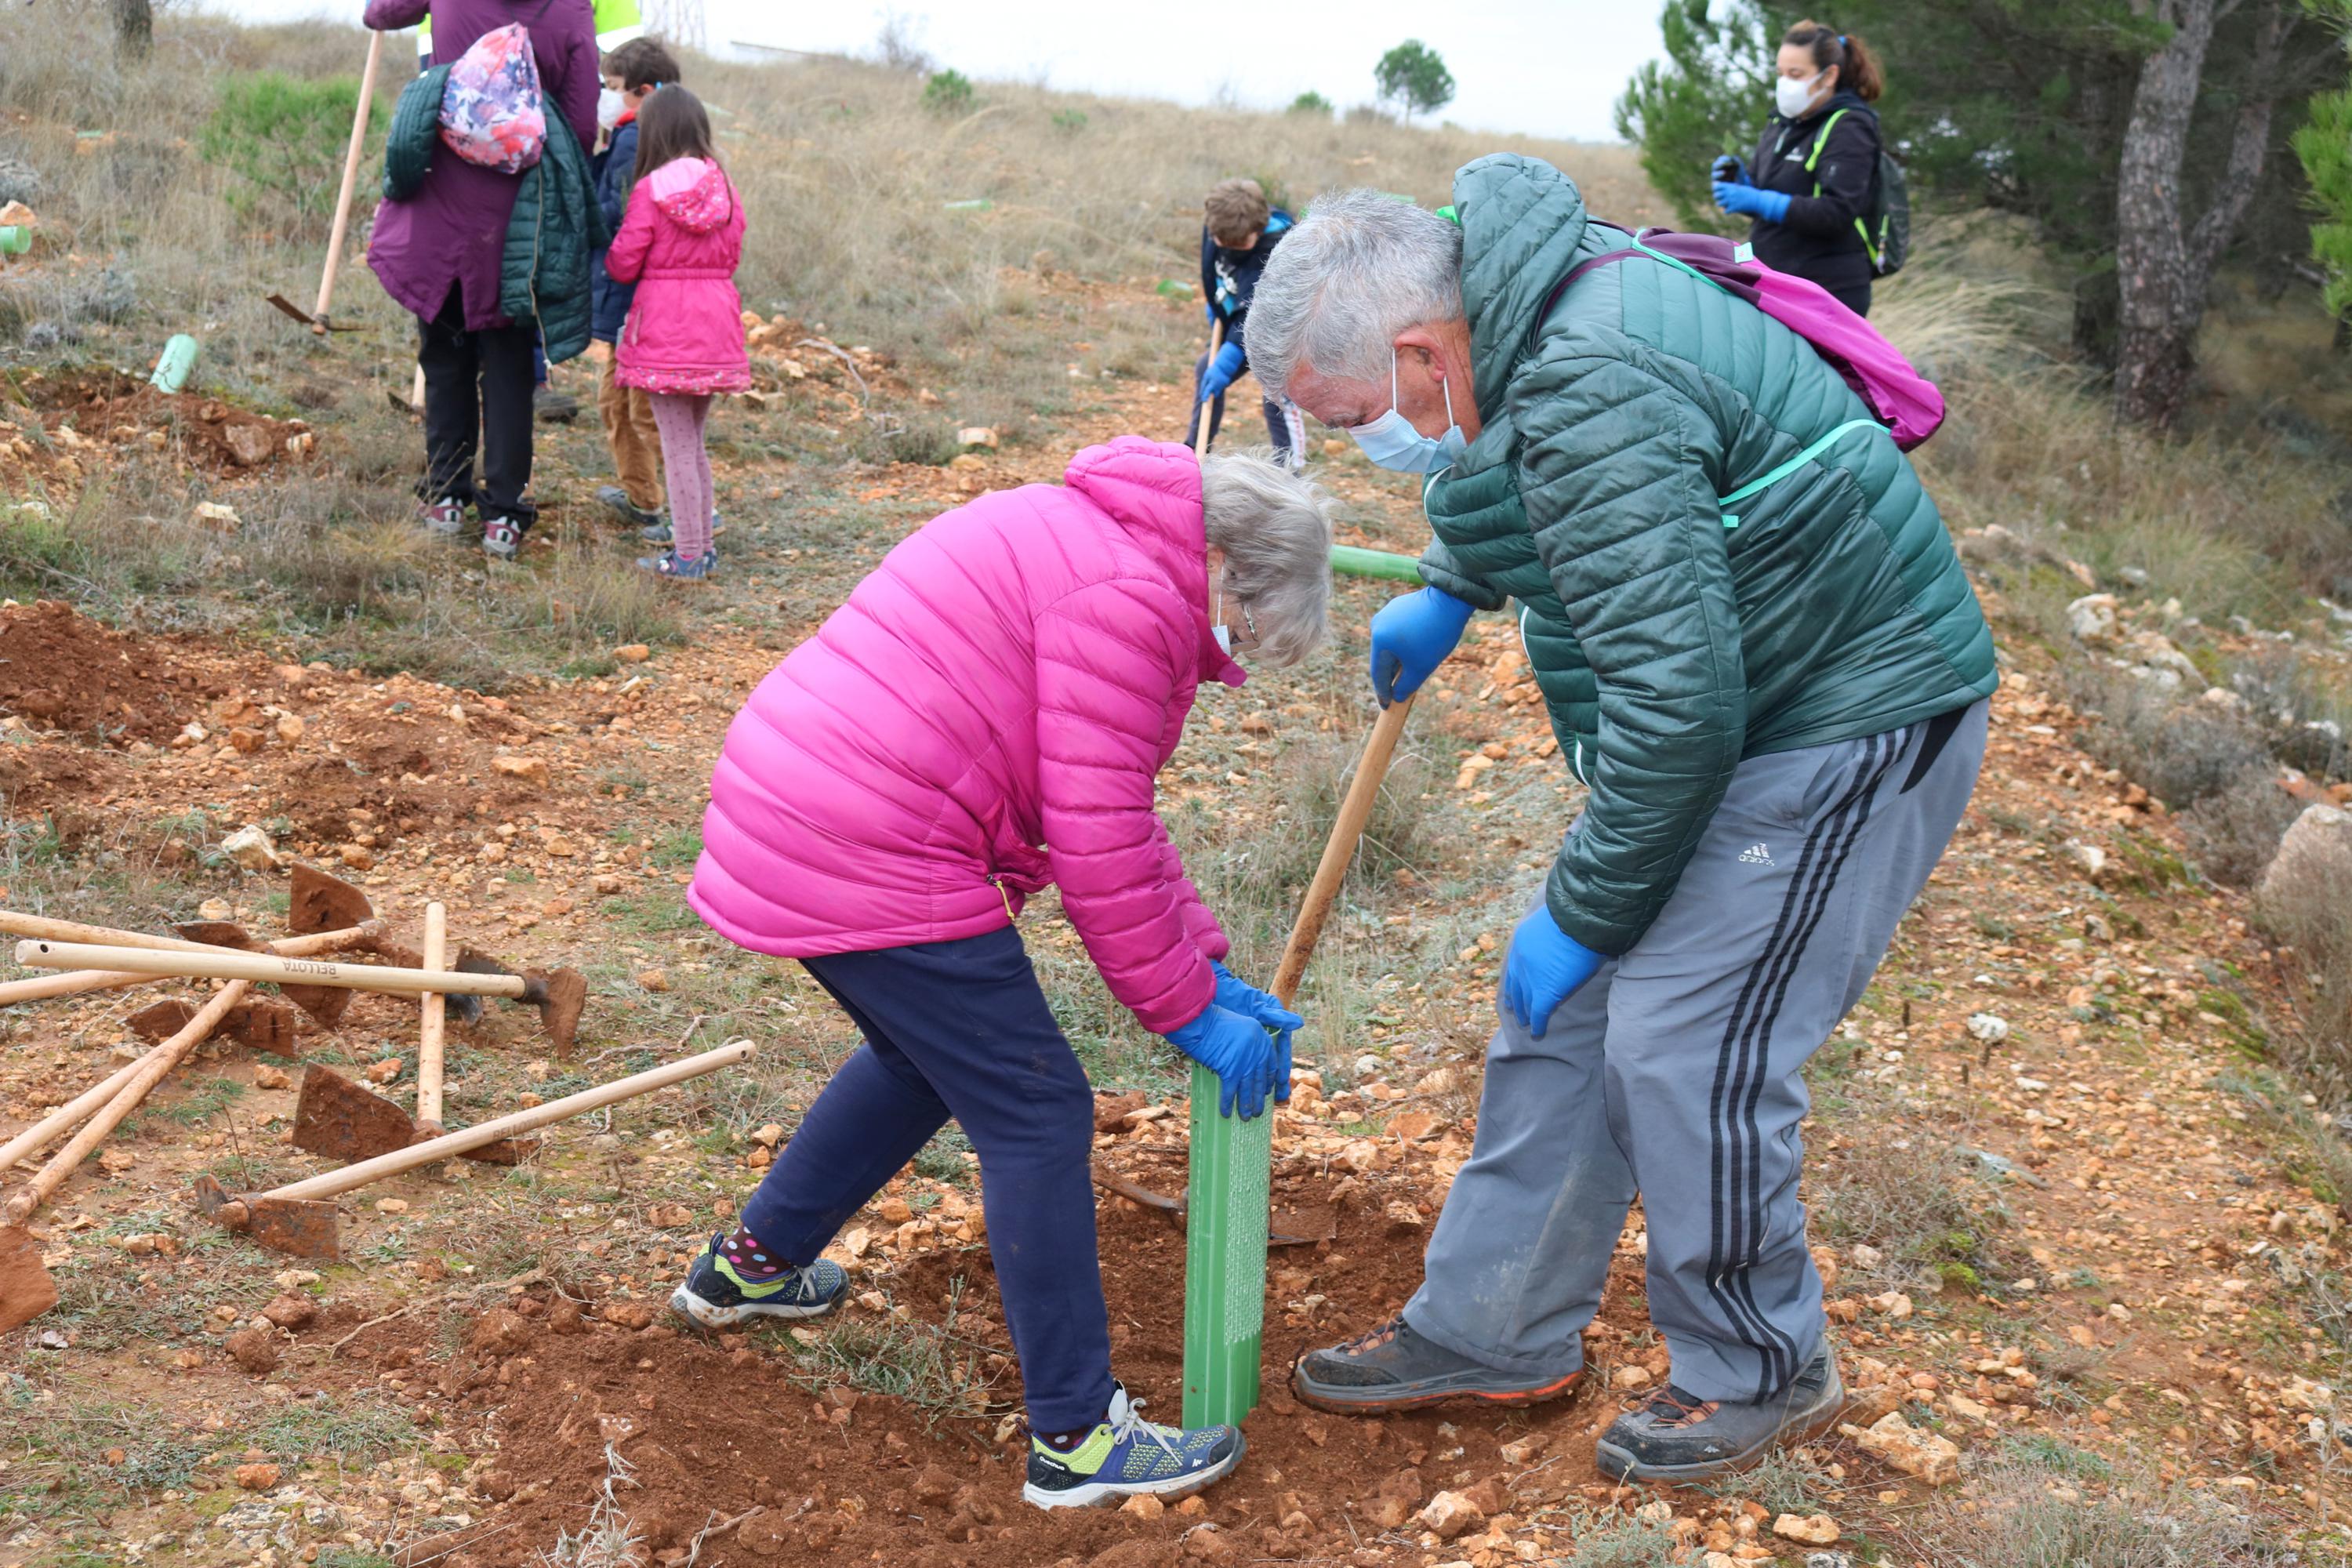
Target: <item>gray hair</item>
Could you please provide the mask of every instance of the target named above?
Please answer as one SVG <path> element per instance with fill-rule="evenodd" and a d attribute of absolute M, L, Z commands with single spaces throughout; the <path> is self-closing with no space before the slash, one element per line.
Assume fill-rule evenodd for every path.
<path fill-rule="evenodd" d="M 1367 381 L 1387 374 L 1393 338 L 1410 326 L 1462 320 L 1462 230 L 1445 219 L 1386 193 L 1358 188 L 1317 197 L 1306 217 L 1282 239 L 1265 268 L 1249 304 L 1247 342 L 1250 364 L 1266 395 L 1281 399 L 1300 363 L 1311 364 L 1319 375 Z"/>
<path fill-rule="evenodd" d="M 1321 488 L 1285 469 L 1262 451 L 1213 453 L 1200 460 L 1207 543 L 1224 552 L 1225 587 L 1246 611 L 1258 638 L 1254 659 L 1276 667 L 1297 664 L 1325 639 L 1331 586 L 1329 499 Z"/>

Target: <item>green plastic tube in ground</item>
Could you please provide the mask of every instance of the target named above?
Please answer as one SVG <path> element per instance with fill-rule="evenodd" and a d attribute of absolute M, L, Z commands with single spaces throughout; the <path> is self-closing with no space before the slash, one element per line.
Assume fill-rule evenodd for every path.
<path fill-rule="evenodd" d="M 179 393 L 184 387 L 198 356 L 198 342 L 193 336 L 184 333 L 172 336 L 165 345 L 151 379 L 151 384 L 166 393 Z"/>
<path fill-rule="evenodd" d="M 1185 1426 L 1241 1423 L 1255 1408 L 1260 1390 L 1265 1267 L 1269 1228 L 1272 1107 L 1249 1121 L 1219 1113 L 1220 1083 L 1214 1072 L 1195 1063 L 1192 1076 L 1187 1218 L 1182 1420 Z"/>
<path fill-rule="evenodd" d="M 1404 582 L 1421 585 L 1424 581 L 1416 557 L 1335 543 L 1329 550 L 1329 566 L 1336 574 Z"/>

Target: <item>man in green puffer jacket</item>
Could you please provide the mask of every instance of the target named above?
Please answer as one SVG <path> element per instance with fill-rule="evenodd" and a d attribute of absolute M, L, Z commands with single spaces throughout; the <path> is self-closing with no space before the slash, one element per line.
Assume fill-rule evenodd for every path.
<path fill-rule="evenodd" d="M 1252 356 L 1268 390 L 1351 432 L 1375 463 L 1429 474 L 1427 587 L 1386 606 L 1372 623 L 1372 679 L 1382 703 L 1408 697 L 1455 646 L 1471 614 L 1512 600 L 1564 755 L 1591 795 L 1507 952 L 1473 1159 L 1457 1176 L 1429 1247 L 1424 1284 L 1396 1320 L 1298 1363 L 1299 1396 L 1323 1409 L 1374 1414 L 1463 1397 L 1518 1404 L 1570 1393 L 1630 1200 L 1645 1205 L 1649 1309 L 1673 1358 L 1667 1387 L 1608 1428 L 1597 1458 L 1617 1478 L 1686 1481 L 1749 1465 L 1831 1425 L 1843 1400 L 1798 1197 L 1804 1062 L 1855 1002 L 1960 818 L 1982 759 L 1995 667 L 1991 637 L 1937 512 L 1911 467 L 1838 374 L 1798 334 L 1692 273 L 1636 257 L 1560 285 L 1574 266 L 1631 239 L 1588 219 L 1575 184 L 1539 160 L 1496 154 L 1457 174 L 1454 222 L 1370 191 L 1319 200 L 1268 265 L 1253 304 Z"/>

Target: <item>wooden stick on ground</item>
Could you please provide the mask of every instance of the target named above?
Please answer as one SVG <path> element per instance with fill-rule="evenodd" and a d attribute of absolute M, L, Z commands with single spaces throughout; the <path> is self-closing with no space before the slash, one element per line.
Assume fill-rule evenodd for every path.
<path fill-rule="evenodd" d="M 163 952 L 233 952 L 242 950 L 217 947 L 173 937 L 163 937 L 0 910 L 0 931 L 25 937 L 92 942 Z M 159 977 L 152 973 L 115 970 L 74 970 L 0 984 L 0 1005 L 151 983 Z M 262 952 L 286 957 L 302 957 L 363 945 L 381 935 L 384 922 L 372 920 L 359 926 L 281 939 L 263 944 Z"/>
<path fill-rule="evenodd" d="M 109 1101 L 163 1046 L 159 1046 L 126 1065 L 0 1147 L 0 1179 L 23 1158 L 47 1145 L 49 1141 Z"/>
<path fill-rule="evenodd" d="M 189 977 L 229 978 L 412 994 L 426 992 L 521 998 L 529 993 L 530 982 L 526 975 L 412 969 L 383 965 L 347 963 L 240 952 L 233 950 L 163 951 L 35 940 L 18 942 L 15 954 L 17 963 L 33 968 L 91 968 Z"/>
<path fill-rule="evenodd" d="M 1387 707 L 1377 721 L 1342 803 L 1329 837 L 1293 927 L 1273 984 L 1272 992 L 1286 1007 L 1292 1003 L 1372 810 L 1407 718 L 1412 699 L 1407 698 Z"/>
<path fill-rule="evenodd" d="M 415 1118 L 418 1122 L 439 1129 L 442 1121 L 446 1005 L 442 993 L 427 992 L 420 994 L 421 1025 Z M 422 967 L 429 971 L 444 969 L 446 960 L 446 910 L 440 901 L 428 902 L 425 912 Z"/>
<path fill-rule="evenodd" d="M 184 1026 L 142 1059 L 130 1080 L 46 1165 L 0 1207 L 0 1224 L 21 1226 L 54 1191 L 135 1108 L 178 1061 L 210 1034 L 247 993 L 248 982 L 234 979 L 223 986 Z"/>

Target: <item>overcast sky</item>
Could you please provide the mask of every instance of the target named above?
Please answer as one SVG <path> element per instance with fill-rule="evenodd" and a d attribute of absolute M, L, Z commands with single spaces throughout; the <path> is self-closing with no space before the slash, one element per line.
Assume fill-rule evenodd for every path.
<path fill-rule="evenodd" d="M 1615 140 L 1610 108 L 1636 66 L 1658 53 L 1658 0 L 1348 0 L 1340 4 L 1250 4 L 1244 0 L 974 0 L 927 5 L 919 1 L 896 6 L 936 59 L 978 79 L 1043 79 L 1053 88 L 1201 103 L 1226 92 L 1247 106 L 1278 107 L 1310 88 L 1342 107 L 1371 100 L 1373 64 L 1390 47 L 1416 37 L 1441 53 L 1457 80 L 1457 98 L 1441 115 L 1475 130 L 1593 140 Z M 839 54 L 866 52 L 880 27 L 883 9 L 854 0 L 814 5 L 801 0 L 704 0 L 706 37 L 714 52 L 731 40 Z M 359 4 L 320 0 L 212 0 L 213 5 L 250 20 L 358 15 Z"/>

